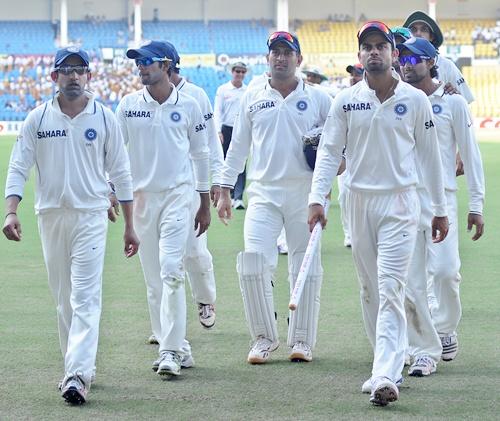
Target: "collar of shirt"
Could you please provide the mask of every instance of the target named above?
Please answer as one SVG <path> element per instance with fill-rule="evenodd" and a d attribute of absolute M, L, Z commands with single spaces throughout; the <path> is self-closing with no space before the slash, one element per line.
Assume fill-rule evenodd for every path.
<path fill-rule="evenodd" d="M 391 68 L 392 77 L 397 80 L 398 83 L 396 85 L 394 89 L 394 95 L 396 95 L 402 88 L 401 78 L 394 68 Z M 364 89 L 365 90 L 369 91 L 372 95 L 376 96 L 376 94 L 375 90 L 370 87 L 367 80 L 367 76 L 366 72 L 364 72 L 363 79 L 359 82 Z"/>
<path fill-rule="evenodd" d="M 185 78 L 183 77 L 182 76 L 179 83 L 176 87 L 177 91 L 179 91 L 184 87 L 187 82 Z"/>
<path fill-rule="evenodd" d="M 92 92 L 85 90 L 84 94 L 89 100 L 86 106 L 80 114 L 95 114 L 96 110 L 96 105 L 95 96 Z M 65 115 L 61 110 L 58 98 L 60 94 L 59 91 L 53 98 L 51 104 L 53 108 L 53 109 L 60 113 Z"/>
<path fill-rule="evenodd" d="M 305 92 L 306 88 L 306 85 L 302 79 L 296 78 L 298 82 L 296 88 L 285 98 L 283 98 L 281 94 L 275 89 L 270 85 L 271 79 L 272 78 L 269 78 L 265 86 L 265 90 L 267 90 L 270 92 L 274 92 L 281 98 L 285 100 L 290 97 L 295 95 L 298 93 L 300 94 Z"/>
<path fill-rule="evenodd" d="M 430 95 L 428 96 L 430 97 L 434 96 L 443 97 L 445 95 L 444 88 L 444 83 L 440 82 L 441 83 L 439 87 Z"/>
<path fill-rule="evenodd" d="M 171 83 L 170 84 L 171 88 L 172 86 L 172 91 L 167 99 L 163 104 L 159 104 L 151 95 L 148 90 L 146 86 L 144 86 L 143 91 L 143 98 L 145 102 L 149 104 L 151 103 L 159 105 L 173 104 L 177 104 L 179 98 L 179 94 L 178 91 L 175 86 Z"/>

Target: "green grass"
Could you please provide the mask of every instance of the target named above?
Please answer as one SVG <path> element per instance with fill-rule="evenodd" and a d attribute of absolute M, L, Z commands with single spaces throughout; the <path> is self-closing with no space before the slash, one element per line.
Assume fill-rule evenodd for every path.
<path fill-rule="evenodd" d="M 273 355 L 270 363 L 264 366 L 250 366 L 245 362 L 249 341 L 235 269 L 236 254 L 242 247 L 242 224 L 244 213 L 238 211 L 229 227 L 225 227 L 214 218 L 209 236 L 210 249 L 213 253 L 218 285 L 217 322 L 213 331 L 204 331 L 198 323 L 194 305 L 189 306 L 188 336 L 192 344 L 197 367 L 183 371 L 181 378 L 165 381 L 151 371 L 150 366 L 156 355 L 156 347 L 144 344 L 150 332 L 144 283 L 138 259 L 126 260 L 121 254 L 122 221 L 110 227 L 104 278 L 104 302 L 97 367 L 97 381 L 90 392 L 88 404 L 83 407 L 70 407 L 64 404 L 55 387 L 62 374 L 62 360 L 59 350 L 54 304 L 49 293 L 33 209 L 32 186 L 29 182 L 19 214 L 23 225 L 23 242 L 15 243 L 0 239 L 1 284 L 0 295 L 0 420 L 110 419 L 229 420 L 414 419 L 456 420 L 461 419 L 498 419 L 500 372 L 499 356 L 500 234 L 500 144 L 484 143 L 481 147 L 486 170 L 487 202 L 485 211 L 486 233 L 480 241 L 473 243 L 465 231 L 466 199 L 463 176 L 460 181 L 461 236 L 463 317 L 460 329 L 460 352 L 456 362 L 439 364 L 437 374 L 425 379 L 406 378 L 399 402 L 385 409 L 370 406 L 366 395 L 360 393 L 361 384 L 370 375 L 371 353 L 362 324 L 357 282 L 349 249 L 343 248 L 338 219 L 338 206 L 332 206 L 329 226 L 324 236 L 323 257 L 325 272 L 318 340 L 313 362 L 309 364 L 288 363 L 286 346 L 282 345 Z M 285 342 L 288 295 L 285 258 L 281 257 L 275 294 L 281 340 Z M 4 185 L 7 164 L 13 138 L 0 138 L 0 185 Z"/>

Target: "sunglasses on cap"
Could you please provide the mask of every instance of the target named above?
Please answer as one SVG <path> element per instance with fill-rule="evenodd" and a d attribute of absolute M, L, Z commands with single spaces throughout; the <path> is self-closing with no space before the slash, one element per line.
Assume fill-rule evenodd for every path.
<path fill-rule="evenodd" d="M 58 68 L 54 70 L 64 75 L 70 75 L 74 72 L 75 72 L 79 75 L 83 75 L 89 71 L 89 69 L 87 66 L 77 65 L 75 66 L 64 66 L 58 67 Z"/>
<path fill-rule="evenodd" d="M 137 67 L 140 65 L 144 67 L 150 66 L 151 65 L 156 62 L 171 62 L 171 60 L 167 58 L 163 58 L 151 57 L 153 58 L 147 57 L 142 57 L 144 58 L 139 58 L 135 59 L 135 62 Z"/>
<path fill-rule="evenodd" d="M 285 31 L 277 31 L 273 33 L 272 33 L 269 38 L 267 42 L 268 47 L 276 40 L 281 40 L 279 39 L 285 40 L 291 43 L 294 43 L 295 41 L 292 35 L 289 33 Z"/>
<path fill-rule="evenodd" d="M 407 55 L 403 56 L 399 56 L 399 62 L 401 66 L 406 66 L 404 65 L 409 64 L 413 66 L 415 65 L 423 62 L 423 59 L 428 59 L 427 57 L 414 55 Z"/>
<path fill-rule="evenodd" d="M 362 26 L 358 32 L 357 37 L 360 38 L 360 37 L 366 30 L 371 29 L 376 29 L 384 33 L 384 34 L 392 36 L 393 35 L 390 29 L 387 25 L 382 22 L 378 21 L 369 21 Z"/>

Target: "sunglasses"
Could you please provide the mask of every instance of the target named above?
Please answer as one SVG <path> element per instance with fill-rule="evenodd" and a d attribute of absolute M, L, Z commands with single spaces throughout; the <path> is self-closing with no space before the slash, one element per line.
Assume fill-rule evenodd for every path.
<path fill-rule="evenodd" d="M 75 72 L 79 75 L 83 75 L 89 71 L 89 68 L 86 66 L 76 65 L 78 66 L 65 66 L 57 68 L 56 71 L 64 75 L 70 75 L 74 72 Z"/>
<path fill-rule="evenodd" d="M 415 65 L 423 62 L 424 57 L 413 55 L 407 55 L 403 56 L 399 56 L 399 62 L 401 66 L 405 66 L 407 64 L 411 64 L 409 65 L 415 66 Z"/>
<path fill-rule="evenodd" d="M 283 31 L 278 31 L 271 34 L 267 42 L 269 48 L 270 44 L 276 40 L 281 40 L 279 39 L 285 40 L 295 45 L 295 41 L 293 37 L 290 33 Z"/>
<path fill-rule="evenodd" d="M 362 26 L 358 32 L 357 36 L 359 39 L 363 32 L 367 30 L 368 29 L 372 29 L 374 28 L 379 30 L 386 34 L 391 36 L 393 35 L 390 29 L 387 25 L 382 22 L 373 20 L 375 21 L 370 21 L 366 23 Z"/>
<path fill-rule="evenodd" d="M 153 58 L 147 57 L 143 57 L 145 58 L 139 58 L 135 59 L 135 62 L 137 67 L 140 65 L 144 67 L 150 66 L 151 65 L 155 62 L 170 62 L 171 60 L 167 58 L 163 58 L 151 57 Z"/>
<path fill-rule="evenodd" d="M 236 73 L 240 74 L 244 74 L 248 71 L 244 70 L 241 70 L 237 69 L 233 71 Z"/>

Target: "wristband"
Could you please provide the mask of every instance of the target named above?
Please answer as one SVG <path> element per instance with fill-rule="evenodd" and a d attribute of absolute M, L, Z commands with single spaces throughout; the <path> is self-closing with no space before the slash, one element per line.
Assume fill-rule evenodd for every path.
<path fill-rule="evenodd" d="M 5 215 L 5 219 L 10 215 L 17 215 L 17 213 L 15 212 L 10 212 Z"/>

